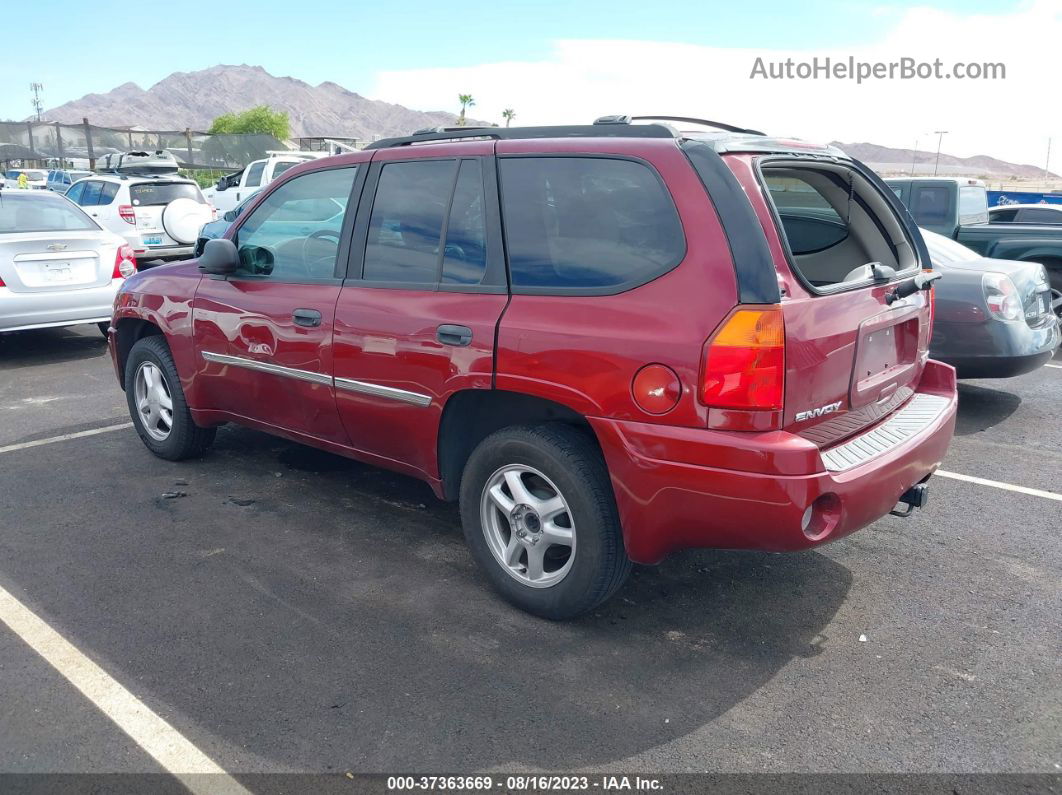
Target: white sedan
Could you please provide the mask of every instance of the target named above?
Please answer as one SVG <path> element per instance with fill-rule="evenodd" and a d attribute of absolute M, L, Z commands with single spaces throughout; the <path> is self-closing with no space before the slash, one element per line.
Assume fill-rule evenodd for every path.
<path fill-rule="evenodd" d="M 0 195 L 0 332 L 94 323 L 106 334 L 115 295 L 123 280 L 137 271 L 134 252 L 124 239 L 104 229 L 65 197 L 50 191 L 1 190 Z"/>

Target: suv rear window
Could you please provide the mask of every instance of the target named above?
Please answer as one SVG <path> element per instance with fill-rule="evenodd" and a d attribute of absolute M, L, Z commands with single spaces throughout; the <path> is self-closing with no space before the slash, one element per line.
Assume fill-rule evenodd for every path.
<path fill-rule="evenodd" d="M 508 157 L 499 160 L 503 217 L 513 289 L 535 292 L 569 291 L 617 291 L 643 284 L 676 266 L 685 254 L 685 238 L 674 203 L 657 174 L 642 162 L 604 157 Z"/>
<path fill-rule="evenodd" d="M 825 164 L 813 166 L 786 162 L 766 165 L 762 168 L 763 180 L 779 218 L 793 268 L 813 288 L 827 288 L 845 284 L 855 285 L 869 279 L 868 264 L 877 262 L 899 272 L 917 266 L 917 255 L 900 221 L 883 196 L 857 171 L 841 165 Z"/>
<path fill-rule="evenodd" d="M 196 185 L 189 183 L 153 183 L 143 183 L 130 186 L 130 197 L 132 205 L 145 206 L 151 206 L 166 205 L 179 198 L 188 198 L 205 205 L 206 201 Z"/>

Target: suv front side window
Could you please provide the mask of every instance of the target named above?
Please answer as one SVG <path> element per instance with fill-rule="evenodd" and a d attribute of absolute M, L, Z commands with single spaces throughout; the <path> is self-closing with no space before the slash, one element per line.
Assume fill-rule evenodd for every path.
<path fill-rule="evenodd" d="M 335 279 L 335 266 L 346 210 L 356 173 L 356 166 L 311 172 L 286 182 L 268 195 L 245 220 L 238 230 L 235 240 L 239 253 L 240 265 L 234 276 L 265 278 L 280 281 L 315 281 Z"/>

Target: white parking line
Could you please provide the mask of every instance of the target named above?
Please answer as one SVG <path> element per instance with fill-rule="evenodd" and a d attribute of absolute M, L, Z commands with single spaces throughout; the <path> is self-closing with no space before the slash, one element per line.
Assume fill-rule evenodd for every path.
<path fill-rule="evenodd" d="M 947 471 L 937 470 L 935 474 L 943 477 L 1001 489 L 1005 490 L 1062 502 L 1062 494 L 1048 491 L 1015 485 L 1006 483 Z"/>
<path fill-rule="evenodd" d="M 58 436 L 0 447 L 0 454 L 46 445 L 67 440 L 86 437 L 132 427 L 131 421 L 120 424 L 66 434 Z"/>
<path fill-rule="evenodd" d="M 1056 364 L 1051 364 L 1049 363 L 1044 365 L 1046 367 L 1058 369 L 1062 369 L 1062 365 Z"/>
<path fill-rule="evenodd" d="M 0 585 L 0 620 L 50 664 L 167 771 L 179 779 L 187 788 L 196 793 L 229 793 L 233 795 L 250 795 L 247 790 L 169 724 L 128 691 Z"/>

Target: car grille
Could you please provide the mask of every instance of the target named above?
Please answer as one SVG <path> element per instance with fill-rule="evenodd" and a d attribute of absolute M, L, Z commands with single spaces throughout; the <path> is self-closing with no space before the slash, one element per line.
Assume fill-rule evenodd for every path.
<path fill-rule="evenodd" d="M 918 393 L 908 403 L 880 425 L 842 444 L 821 453 L 826 470 L 833 472 L 843 471 L 861 465 L 911 439 L 935 421 L 947 409 L 949 398 L 925 393 Z"/>

